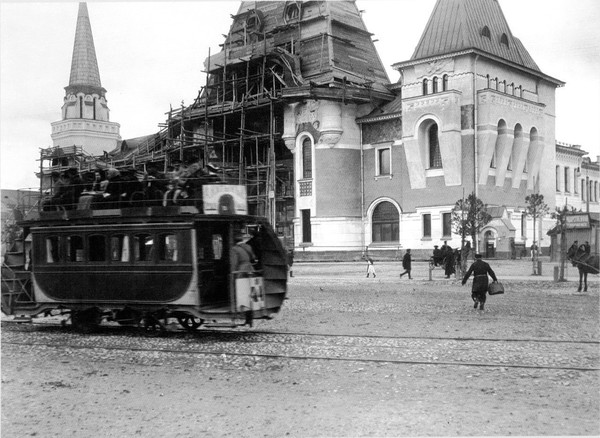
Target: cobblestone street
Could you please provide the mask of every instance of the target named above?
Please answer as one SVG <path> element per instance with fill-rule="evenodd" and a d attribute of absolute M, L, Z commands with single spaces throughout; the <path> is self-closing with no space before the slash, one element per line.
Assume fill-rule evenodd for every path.
<path fill-rule="evenodd" d="M 592 276 L 588 293 L 577 293 L 574 272 L 569 272 L 568 282 L 554 284 L 547 276 L 532 277 L 530 261 L 491 261 L 507 293 L 489 298 L 484 312 L 473 309 L 469 285 L 461 286 L 458 279 L 445 279 L 438 268 L 429 282 L 426 265 L 417 263 L 413 272 L 415 280 L 399 279 L 399 262 L 376 262 L 377 278 L 366 278 L 363 263 L 295 264 L 287 302 L 275 320 L 257 322 L 254 327 L 228 332 L 171 333 L 159 338 L 118 330 L 82 335 L 67 328 L 2 323 L 2 436 L 124 436 L 211 437 L 350 436 L 599 435 L 600 394 L 599 323 L 599 297 L 597 277 Z"/>

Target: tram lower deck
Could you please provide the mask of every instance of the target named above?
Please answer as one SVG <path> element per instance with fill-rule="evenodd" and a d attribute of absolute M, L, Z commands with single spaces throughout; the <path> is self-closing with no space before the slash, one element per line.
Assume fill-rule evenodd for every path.
<path fill-rule="evenodd" d="M 235 325 L 251 323 L 252 319 L 269 318 L 279 311 L 286 296 L 287 285 L 287 260 L 283 247 L 270 226 L 264 219 L 249 216 L 204 215 L 197 212 L 194 207 L 157 207 L 140 209 L 89 211 L 87 215 L 66 212 L 40 212 L 22 223 L 26 235 L 31 235 L 31 249 L 26 261 L 29 266 L 29 279 L 25 292 L 9 302 L 2 300 L 4 313 L 15 315 L 37 315 L 70 314 L 74 324 L 96 324 L 105 319 L 134 324 L 153 323 L 165 318 L 177 317 L 184 326 L 195 328 L 203 323 L 224 323 Z M 245 243 L 253 255 L 252 265 L 240 268 L 236 264 L 234 245 Z"/>

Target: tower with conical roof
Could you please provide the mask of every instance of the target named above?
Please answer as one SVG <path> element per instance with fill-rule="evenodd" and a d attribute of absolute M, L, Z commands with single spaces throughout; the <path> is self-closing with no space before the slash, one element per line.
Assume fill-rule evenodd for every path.
<path fill-rule="evenodd" d="M 494 219 L 481 231 L 476 249 L 490 256 L 510 252 L 512 243 L 530 245 L 533 240 L 539 241 L 543 227 L 535 227 L 540 234 L 532 237 L 532 221 L 523 214 L 526 195 L 541 193 L 552 210 L 554 203 L 555 188 L 554 167 L 555 141 L 555 90 L 565 83 L 542 72 L 519 39 L 512 34 L 498 0 L 437 0 L 428 22 L 410 59 L 392 65 L 400 74 L 402 79 L 392 88 L 401 92 L 394 101 L 363 118 L 363 150 L 367 151 L 367 146 L 391 143 L 389 151 L 371 158 L 365 153 L 365 175 L 377 175 L 380 168 L 391 174 L 397 182 L 387 188 L 380 182 L 365 178 L 365 240 L 367 245 L 396 246 L 430 250 L 432 244 L 447 240 L 452 247 L 461 246 L 461 237 L 453 233 L 451 212 L 457 200 L 472 193 L 489 206 Z M 397 130 L 385 129 L 384 123 L 396 119 Z M 385 227 L 392 230 L 385 235 L 382 231 Z"/>
<path fill-rule="evenodd" d="M 53 145 L 62 147 L 73 146 L 82 147 L 85 152 L 94 155 L 99 155 L 106 151 L 114 150 L 121 138 L 119 133 L 120 125 L 109 120 L 109 110 L 105 96 L 106 91 L 101 84 L 99 71 L 89 16 L 86 3 L 82 1 L 79 5 L 69 83 L 65 88 L 66 92 L 62 109 L 62 120 L 51 124 Z"/>

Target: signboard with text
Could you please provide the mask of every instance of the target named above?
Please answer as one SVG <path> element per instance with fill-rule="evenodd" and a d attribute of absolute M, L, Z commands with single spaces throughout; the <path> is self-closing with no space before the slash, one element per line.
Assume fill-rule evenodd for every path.
<path fill-rule="evenodd" d="M 566 215 L 566 229 L 586 229 L 590 228 L 590 219 L 589 214 L 585 213 L 581 214 Z"/>

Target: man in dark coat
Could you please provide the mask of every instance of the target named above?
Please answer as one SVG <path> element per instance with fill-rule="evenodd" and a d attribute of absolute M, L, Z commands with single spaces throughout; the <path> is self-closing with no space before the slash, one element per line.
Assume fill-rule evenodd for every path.
<path fill-rule="evenodd" d="M 497 278 L 494 272 L 491 268 L 488 263 L 484 262 L 481 254 L 476 254 L 474 263 L 473 263 L 465 274 L 462 281 L 462 285 L 464 285 L 472 273 L 474 276 L 472 287 L 472 298 L 474 302 L 474 309 L 479 306 L 480 310 L 484 310 L 484 306 L 488 287 L 488 273 L 496 283 Z"/>
<path fill-rule="evenodd" d="M 412 263 L 411 254 L 411 250 L 409 249 L 408 248 L 402 260 L 402 265 L 405 270 L 404 272 L 400 274 L 400 278 L 401 277 L 406 274 L 408 274 L 408 278 L 412 280 L 411 273 L 411 261 Z"/>

